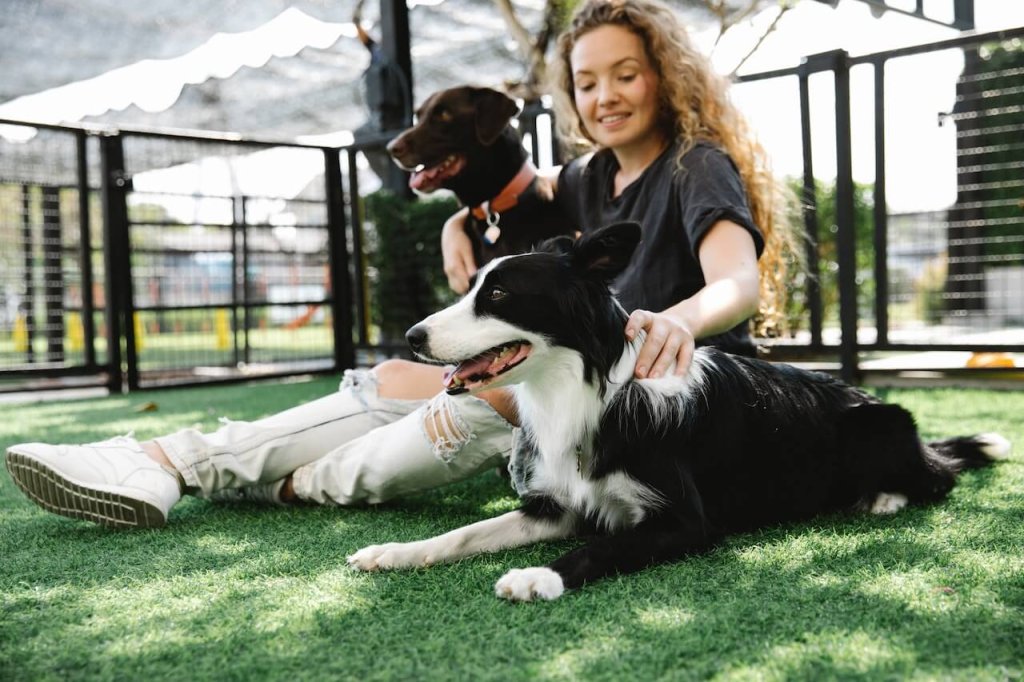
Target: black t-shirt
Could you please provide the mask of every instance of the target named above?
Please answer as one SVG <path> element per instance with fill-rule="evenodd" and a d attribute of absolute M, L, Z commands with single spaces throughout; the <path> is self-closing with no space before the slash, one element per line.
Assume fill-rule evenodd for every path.
<path fill-rule="evenodd" d="M 568 215 L 583 232 L 621 221 L 637 221 L 642 227 L 642 239 L 629 266 L 613 283 L 618 298 L 627 311 L 638 309 L 662 311 L 693 295 L 706 285 L 697 254 L 701 241 L 713 225 L 720 220 L 729 220 L 748 230 L 754 240 L 759 257 L 763 249 L 763 236 L 752 220 L 743 184 L 736 166 L 725 152 L 709 144 L 699 143 L 683 157 L 681 172 L 676 163 L 678 147 L 677 143 L 671 145 L 633 182 L 616 199 L 612 197 L 618 164 L 614 155 L 606 149 L 573 160 L 563 168 L 558 181 L 558 197 Z M 724 333 L 698 340 L 698 345 L 714 345 L 730 352 L 752 354 L 753 349 L 745 322 Z"/>

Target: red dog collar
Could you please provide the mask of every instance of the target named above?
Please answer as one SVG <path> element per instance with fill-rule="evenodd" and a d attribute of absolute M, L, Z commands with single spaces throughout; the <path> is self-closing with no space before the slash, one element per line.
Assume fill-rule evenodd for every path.
<path fill-rule="evenodd" d="M 516 206 L 520 195 L 529 187 L 537 175 L 537 171 L 531 162 L 527 160 L 514 177 L 497 196 L 490 200 L 472 208 L 472 213 L 477 219 L 486 221 L 490 224 L 497 225 L 497 218 L 501 212 L 506 211 Z"/>

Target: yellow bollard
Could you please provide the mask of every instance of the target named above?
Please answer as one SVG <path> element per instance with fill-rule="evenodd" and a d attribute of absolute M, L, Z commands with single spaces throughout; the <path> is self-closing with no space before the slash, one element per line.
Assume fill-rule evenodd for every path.
<path fill-rule="evenodd" d="M 81 314 L 77 313 L 69 313 L 67 321 L 67 349 L 70 351 L 81 351 L 84 347 L 84 329 Z"/>
<path fill-rule="evenodd" d="M 26 352 L 28 349 L 28 333 L 27 324 L 24 316 L 19 313 L 16 317 L 12 334 L 13 345 L 16 352 Z"/>
<path fill-rule="evenodd" d="M 231 347 L 230 336 L 230 326 L 227 309 L 219 309 L 216 311 L 215 322 L 216 346 L 217 350 L 226 350 Z"/>
<path fill-rule="evenodd" d="M 133 315 L 133 321 L 135 340 L 136 353 L 140 351 L 145 347 L 144 330 L 139 313 L 135 312 Z"/>

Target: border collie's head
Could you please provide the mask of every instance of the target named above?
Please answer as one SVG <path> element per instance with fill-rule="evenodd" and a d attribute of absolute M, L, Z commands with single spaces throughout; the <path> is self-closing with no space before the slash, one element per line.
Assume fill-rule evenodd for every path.
<path fill-rule="evenodd" d="M 451 394 L 516 383 L 527 379 L 531 367 L 543 368 L 540 359 L 562 349 L 576 352 L 582 359 L 586 381 L 603 381 L 623 351 L 626 314 L 609 291 L 609 283 L 626 267 L 640 239 L 640 226 L 635 223 L 617 223 L 586 234 L 575 241 L 563 236 L 543 243 L 532 253 L 495 259 L 477 274 L 470 292 L 459 302 L 426 318 L 408 331 L 406 337 L 415 354 L 428 361 L 456 365 L 445 378 L 445 389 Z"/>

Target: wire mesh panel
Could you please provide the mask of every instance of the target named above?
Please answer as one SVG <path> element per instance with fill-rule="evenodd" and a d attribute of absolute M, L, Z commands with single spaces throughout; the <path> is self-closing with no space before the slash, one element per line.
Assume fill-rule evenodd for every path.
<path fill-rule="evenodd" d="M 140 384 L 199 381 L 221 378 L 300 372 L 333 367 L 334 355 L 328 260 L 328 233 L 322 150 L 287 146 L 258 146 L 209 140 L 150 135 L 125 136 L 125 171 L 132 183 L 127 197 L 131 250 L 133 329 Z"/>
<path fill-rule="evenodd" d="M 902 133 L 889 138 L 890 179 L 888 268 L 890 285 L 890 341 L 906 345 L 963 343 L 978 346 L 1024 343 L 1024 97 L 1024 53 L 1018 41 L 1007 41 L 894 59 L 886 65 L 887 86 L 894 97 L 901 81 L 925 70 L 936 76 L 918 83 L 914 91 L 915 107 L 891 108 L 887 125 Z M 910 203 L 911 189 L 920 197 Z M 917 143 L 909 146 L 907 136 Z"/>
<path fill-rule="evenodd" d="M 99 203 L 89 186 L 89 148 L 84 135 L 76 131 L 5 125 L 0 130 L 0 322 L 0 392 L 50 385 L 54 387 L 101 383 L 106 351 L 102 256 Z"/>

